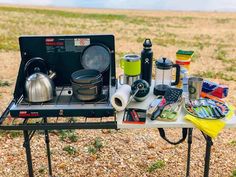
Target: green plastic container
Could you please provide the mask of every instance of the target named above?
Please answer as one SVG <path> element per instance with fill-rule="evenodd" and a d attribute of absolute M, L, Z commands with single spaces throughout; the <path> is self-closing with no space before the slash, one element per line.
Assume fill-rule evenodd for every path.
<path fill-rule="evenodd" d="M 141 71 L 141 59 L 139 55 L 131 54 L 127 54 L 129 55 L 125 55 L 120 61 L 120 67 L 124 70 L 124 74 L 128 76 L 135 76 L 140 75 Z"/>

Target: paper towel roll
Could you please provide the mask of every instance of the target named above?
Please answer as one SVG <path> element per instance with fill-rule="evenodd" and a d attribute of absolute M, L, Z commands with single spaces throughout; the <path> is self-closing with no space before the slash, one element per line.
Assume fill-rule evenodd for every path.
<path fill-rule="evenodd" d="M 123 111 L 126 107 L 129 101 L 130 96 L 131 92 L 131 88 L 130 86 L 125 84 L 125 85 L 120 86 L 120 87 L 112 97 L 111 99 L 111 103 L 113 107 L 114 107 L 116 111 Z"/>

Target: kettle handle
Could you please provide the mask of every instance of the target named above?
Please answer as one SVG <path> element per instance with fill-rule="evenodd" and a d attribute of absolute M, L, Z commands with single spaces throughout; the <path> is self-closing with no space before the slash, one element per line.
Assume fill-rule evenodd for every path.
<path fill-rule="evenodd" d="M 180 65 L 176 64 L 173 64 L 173 69 L 175 66 L 176 70 L 176 76 L 175 81 L 171 83 L 171 86 L 178 85 L 179 84 L 180 76 Z"/>
<path fill-rule="evenodd" d="M 44 60 L 45 59 L 43 59 L 39 57 L 36 57 L 29 59 L 26 63 L 24 67 L 24 73 L 25 77 L 29 77 L 29 70 L 32 64 L 32 63 L 37 62 L 39 62 L 42 66 L 43 64 L 43 66 L 45 69 L 45 71 L 48 71 L 47 65 L 46 64 Z M 37 67 L 33 68 L 40 71 L 40 69 L 39 67 Z M 42 72 L 46 74 L 49 74 L 42 71 L 40 72 Z"/>

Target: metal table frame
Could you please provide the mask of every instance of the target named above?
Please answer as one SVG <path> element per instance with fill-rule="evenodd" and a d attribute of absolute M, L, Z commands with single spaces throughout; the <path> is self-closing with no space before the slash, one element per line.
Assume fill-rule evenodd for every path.
<path fill-rule="evenodd" d="M 0 129 L 5 130 L 22 130 L 24 135 L 24 140 L 23 147 L 25 148 L 28 171 L 29 176 L 32 177 L 34 176 L 33 165 L 31 151 L 30 142 L 34 135 L 37 130 L 43 130 L 45 135 L 45 139 L 46 149 L 48 161 L 48 175 L 52 177 L 52 165 L 50 149 L 50 145 L 49 130 L 75 129 L 117 129 L 117 121 L 115 115 L 113 121 L 109 121 L 103 122 L 102 118 L 97 122 L 88 122 L 89 118 L 85 118 L 85 122 L 60 122 L 52 123 L 48 122 L 48 117 L 43 117 L 40 122 L 32 123 L 28 123 L 29 118 L 25 119 L 22 124 L 12 125 L 1 125 L 7 117 L 9 113 L 7 109 L 0 118 Z M 187 154 L 186 177 L 190 177 L 191 148 L 192 140 L 192 134 L 193 128 L 182 128 L 182 138 L 176 142 L 172 142 L 166 138 L 164 128 L 158 128 L 161 137 L 169 143 L 175 145 L 184 142 L 187 137 L 188 149 Z M 205 161 L 204 170 L 204 177 L 209 177 L 209 168 L 211 151 L 211 147 L 213 144 L 211 138 L 203 133 L 203 135 L 206 141 Z"/>

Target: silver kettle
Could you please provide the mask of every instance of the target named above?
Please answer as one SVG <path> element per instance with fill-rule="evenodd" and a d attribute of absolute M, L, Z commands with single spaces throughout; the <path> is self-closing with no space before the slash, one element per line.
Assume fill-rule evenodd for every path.
<path fill-rule="evenodd" d="M 33 103 L 42 102 L 46 102 L 52 100 L 55 94 L 55 86 L 52 80 L 56 75 L 56 73 L 52 72 L 48 75 L 45 74 L 40 72 L 36 72 L 28 77 L 25 82 L 25 99 L 29 102 L 35 102 Z"/>

